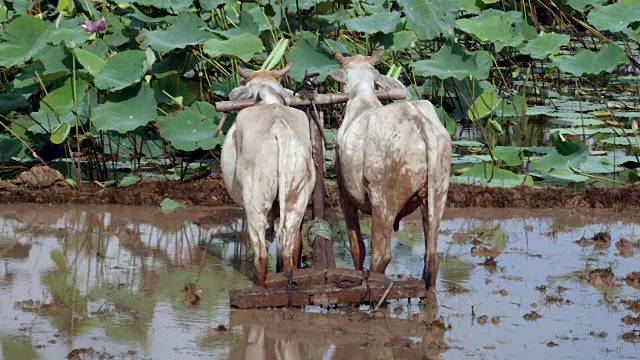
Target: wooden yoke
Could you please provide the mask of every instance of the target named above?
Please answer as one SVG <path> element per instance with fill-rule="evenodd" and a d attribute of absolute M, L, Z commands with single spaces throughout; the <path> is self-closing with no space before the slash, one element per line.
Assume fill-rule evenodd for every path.
<path fill-rule="evenodd" d="M 227 101 L 221 101 L 215 103 L 216 110 L 220 112 L 228 112 L 236 110 L 240 110 L 255 105 L 255 99 L 245 99 L 247 100 Z M 315 105 L 325 105 L 345 103 L 349 100 L 349 93 L 336 93 L 334 94 L 319 94 L 315 96 L 314 101 Z M 406 92 L 401 89 L 394 89 L 389 91 L 378 90 L 375 92 L 379 100 L 404 100 Z M 292 98 L 285 98 L 285 104 L 292 107 L 307 106 L 311 105 L 311 101 L 305 98 L 296 97 Z"/>

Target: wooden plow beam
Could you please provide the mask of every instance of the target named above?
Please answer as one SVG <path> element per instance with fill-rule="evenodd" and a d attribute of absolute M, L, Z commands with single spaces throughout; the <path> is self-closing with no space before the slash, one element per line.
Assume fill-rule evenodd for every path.
<path fill-rule="evenodd" d="M 325 306 L 345 304 L 376 303 L 383 299 L 427 298 L 427 292 L 424 281 L 416 280 L 396 281 L 391 285 L 392 281 L 381 274 L 370 274 L 369 278 L 363 283 L 363 272 L 350 269 L 331 269 L 327 270 L 307 269 L 293 271 L 292 281 L 296 284 L 289 285 L 289 280 L 284 273 L 269 274 L 266 281 L 267 288 L 254 287 L 249 289 L 233 290 L 229 291 L 230 304 L 232 308 L 249 309 L 276 307 L 295 307 L 312 305 Z"/>

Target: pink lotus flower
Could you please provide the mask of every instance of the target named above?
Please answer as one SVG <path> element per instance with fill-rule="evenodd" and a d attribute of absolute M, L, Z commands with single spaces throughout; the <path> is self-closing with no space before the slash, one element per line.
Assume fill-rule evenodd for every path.
<path fill-rule="evenodd" d="M 91 21 L 88 20 L 83 24 L 79 26 L 87 33 L 90 34 L 99 31 L 105 30 L 106 26 L 106 22 L 103 16 L 102 15 L 99 19 Z"/>

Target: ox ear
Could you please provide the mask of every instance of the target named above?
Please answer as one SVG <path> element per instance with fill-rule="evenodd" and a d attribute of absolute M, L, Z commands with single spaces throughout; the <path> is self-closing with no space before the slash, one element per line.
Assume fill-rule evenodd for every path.
<path fill-rule="evenodd" d="M 386 75 L 378 74 L 375 80 L 375 85 L 381 89 L 381 90 L 388 91 L 396 89 L 401 89 L 405 91 L 407 95 L 407 98 L 409 98 L 410 94 L 408 90 L 399 80 L 391 78 Z"/>
<path fill-rule="evenodd" d="M 238 100 L 252 99 L 255 96 L 254 91 L 251 87 L 247 86 L 239 86 L 231 91 L 228 96 L 230 101 Z"/>
<path fill-rule="evenodd" d="M 347 78 L 346 73 L 344 70 L 340 69 L 338 69 L 331 71 L 329 74 L 333 79 L 341 83 L 345 83 L 347 82 Z"/>

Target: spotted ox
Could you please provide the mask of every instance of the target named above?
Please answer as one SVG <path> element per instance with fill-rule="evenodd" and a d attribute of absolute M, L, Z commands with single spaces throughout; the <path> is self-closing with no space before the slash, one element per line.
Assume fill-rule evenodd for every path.
<path fill-rule="evenodd" d="M 397 232 L 400 220 L 420 207 L 422 216 L 426 247 L 423 277 L 427 288 L 434 287 L 437 275 L 437 240 L 439 224 L 444 208 L 449 184 L 451 151 L 451 138 L 429 101 L 410 101 L 384 105 L 378 99 L 374 92 L 378 88 L 383 90 L 404 89 L 408 98 L 408 90 L 399 81 L 380 74 L 373 66 L 383 57 L 384 50 L 372 56 L 358 55 L 347 57 L 335 52 L 335 57 L 342 67 L 329 73 L 333 78 L 342 84 L 349 96 L 343 121 L 338 131 L 336 141 L 338 147 L 333 159 L 336 168 L 342 208 L 345 216 L 355 269 L 362 269 L 365 256 L 364 244 L 361 237 L 357 211 L 372 215 L 372 239 L 371 268 L 373 272 L 383 273 L 392 258 L 390 237 L 392 229 Z"/>
<path fill-rule="evenodd" d="M 315 178 L 311 149 L 309 124 L 305 112 L 283 105 L 283 97 L 292 96 L 291 91 L 282 87 L 277 80 L 290 69 L 290 65 L 280 71 L 256 71 L 251 73 L 239 68 L 239 73 L 243 78 L 239 87 L 234 89 L 229 95 L 230 100 L 257 99 L 256 105 L 241 110 L 229 131 L 222 147 L 221 158 L 222 173 L 225 186 L 233 200 L 245 210 L 248 233 L 254 256 L 254 283 L 264 288 L 268 267 L 268 258 L 265 235 L 265 231 L 272 208 L 279 208 L 279 226 L 276 234 L 278 253 L 278 270 L 289 271 L 299 266 L 301 246 L 301 223 L 313 190 Z"/>

